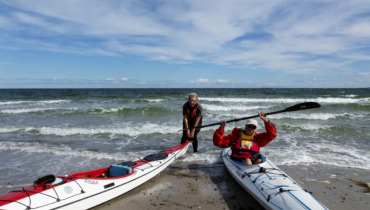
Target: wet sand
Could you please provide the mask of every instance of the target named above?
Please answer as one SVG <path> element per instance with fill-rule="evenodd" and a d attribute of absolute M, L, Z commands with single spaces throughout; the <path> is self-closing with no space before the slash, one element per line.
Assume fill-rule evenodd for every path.
<path fill-rule="evenodd" d="M 222 163 L 208 165 L 202 164 L 194 164 L 190 165 L 180 164 L 174 164 L 152 179 L 142 185 L 119 197 L 94 208 L 94 210 L 145 209 L 208 209 L 212 210 L 219 209 L 263 209 L 260 204 L 249 195 L 230 175 Z M 314 196 L 328 208 L 337 210 L 346 209 L 370 209 L 370 195 L 368 187 L 361 184 L 370 183 L 370 171 L 366 170 L 346 168 L 315 166 L 316 167 L 306 166 L 278 166 L 308 191 L 312 192 Z"/>

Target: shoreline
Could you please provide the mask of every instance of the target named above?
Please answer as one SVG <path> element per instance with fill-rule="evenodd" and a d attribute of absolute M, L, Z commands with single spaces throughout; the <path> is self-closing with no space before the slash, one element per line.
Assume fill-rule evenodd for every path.
<path fill-rule="evenodd" d="M 131 209 L 208 209 L 212 210 L 219 209 L 263 209 L 263 207 L 234 180 L 222 163 L 212 164 L 192 164 L 188 165 L 181 163 L 169 167 L 158 175 L 142 185 L 112 200 L 91 209 L 94 210 L 116 210 L 124 208 Z M 370 171 L 362 169 L 342 168 L 335 167 L 299 166 L 278 166 L 284 171 L 305 189 L 313 193 L 314 196 L 329 209 L 370 209 L 370 193 L 365 193 L 367 189 L 359 183 L 370 183 Z"/>

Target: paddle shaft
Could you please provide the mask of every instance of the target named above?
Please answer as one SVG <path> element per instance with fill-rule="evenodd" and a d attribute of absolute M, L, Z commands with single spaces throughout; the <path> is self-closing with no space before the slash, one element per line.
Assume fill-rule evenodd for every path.
<path fill-rule="evenodd" d="M 303 110 L 308 109 L 317 108 L 321 105 L 315 102 L 306 102 L 304 103 L 296 104 L 296 105 L 289 107 L 283 110 L 267 113 L 265 113 L 265 116 L 279 113 L 295 111 Z M 226 121 L 226 123 L 235 122 L 248 119 L 259 117 L 259 115 L 255 115 L 253 116 L 246 117 L 240 118 L 234 118 L 236 119 Z M 214 123 L 198 127 L 194 127 L 197 128 L 201 128 L 213 126 L 221 124 L 218 122 L 219 123 Z M 183 129 L 179 131 L 187 130 L 187 128 Z M 189 128 L 192 129 L 194 128 Z"/>

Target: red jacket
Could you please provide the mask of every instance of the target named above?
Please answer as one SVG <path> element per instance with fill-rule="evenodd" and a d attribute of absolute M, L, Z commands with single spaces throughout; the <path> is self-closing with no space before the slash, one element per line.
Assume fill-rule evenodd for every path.
<path fill-rule="evenodd" d="M 241 128 L 234 128 L 231 134 L 227 135 L 228 136 L 223 136 L 224 132 L 224 128 L 221 128 L 216 130 L 213 136 L 213 144 L 218 147 L 223 148 L 231 147 L 232 151 L 232 156 L 236 157 L 237 158 L 250 158 L 252 154 L 239 154 L 233 151 L 236 147 L 235 145 L 239 143 L 240 143 Z M 271 141 L 277 136 L 277 133 L 275 127 L 272 123 L 268 122 L 266 123 L 265 124 L 266 132 L 262 133 L 256 133 L 255 136 L 251 150 L 254 152 L 258 152 L 260 151 L 260 147 L 264 147 L 266 145 Z"/>

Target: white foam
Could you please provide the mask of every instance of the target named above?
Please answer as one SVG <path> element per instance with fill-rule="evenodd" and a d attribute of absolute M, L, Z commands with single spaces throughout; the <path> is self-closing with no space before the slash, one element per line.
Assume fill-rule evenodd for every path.
<path fill-rule="evenodd" d="M 226 104 L 220 105 L 202 104 L 203 108 L 208 111 L 241 111 L 256 110 L 267 109 L 272 107 L 270 106 L 254 106 L 236 105 L 224 105 Z"/>
<path fill-rule="evenodd" d="M 33 103 L 33 101 L 6 101 L 4 102 L 0 102 L 0 105 L 15 105 L 24 104 Z"/>
<path fill-rule="evenodd" d="M 341 113 L 337 114 L 331 113 L 309 113 L 311 114 L 305 113 L 306 114 L 300 113 L 287 113 L 283 114 L 278 114 L 273 116 L 272 118 L 275 119 L 299 119 L 318 120 L 324 120 L 335 119 L 339 117 L 344 117 L 349 116 L 352 114 L 346 113 Z"/>
<path fill-rule="evenodd" d="M 6 127 L 0 128 L 0 133 L 25 132 L 38 132 L 39 134 L 46 135 L 64 136 L 79 135 L 97 135 L 101 134 L 120 135 L 127 135 L 132 137 L 136 137 L 142 135 L 165 134 L 172 134 L 181 133 L 177 132 L 183 127 L 178 123 L 173 123 L 169 122 L 165 123 L 153 123 L 149 122 L 147 123 L 122 123 L 114 125 L 103 125 L 104 127 L 94 127 L 90 128 L 76 127 L 49 127 L 45 126 L 41 127 Z M 212 130 L 214 128 L 209 128 Z M 115 136 L 111 136 L 112 138 Z"/>
<path fill-rule="evenodd" d="M 353 94 L 347 94 L 349 95 L 345 95 L 345 97 L 352 98 L 357 97 L 357 95 Z"/>
<path fill-rule="evenodd" d="M 42 104 L 40 105 L 47 104 L 57 104 L 68 103 L 72 102 L 69 100 L 45 100 L 41 101 L 35 101 L 36 104 Z"/>
<path fill-rule="evenodd" d="M 277 114 L 269 116 L 270 120 L 285 120 L 289 119 L 300 120 L 331 120 L 339 118 L 345 118 L 358 119 L 365 118 L 368 116 L 358 114 L 346 113 L 305 113 L 293 112 L 295 113 L 291 113 Z M 223 113 L 223 117 L 227 119 L 224 120 L 231 120 L 237 118 L 241 118 L 258 114 L 256 111 L 255 113 L 249 112 L 251 113 L 239 114 L 227 113 Z"/>
<path fill-rule="evenodd" d="M 109 108 L 105 108 L 101 109 L 102 111 L 100 112 L 105 113 L 113 113 L 125 110 L 125 109 L 129 109 L 129 107 L 123 106 L 121 107 Z"/>
<path fill-rule="evenodd" d="M 42 105 L 47 104 L 53 104 L 68 103 L 71 101 L 69 100 L 43 100 L 41 101 L 10 101 L 0 102 L 0 105 L 12 105 L 29 104 L 38 104 Z"/>
<path fill-rule="evenodd" d="M 81 157 L 91 159 L 105 159 L 118 160 L 127 159 L 132 160 L 139 159 L 149 154 L 153 153 L 157 153 L 159 151 L 151 151 L 125 152 L 120 151 L 118 152 L 113 152 L 91 151 L 84 148 L 75 148 L 65 145 L 52 145 L 35 142 L 29 143 L 31 142 L 0 142 L 0 150 L 13 151 L 18 151 L 34 153 L 51 154 L 66 156 L 75 157 Z"/>
<path fill-rule="evenodd" d="M 320 143 L 304 142 L 300 142 L 293 140 L 287 135 L 283 138 L 291 139 L 287 146 L 278 146 L 270 144 L 267 150 L 269 155 L 268 156 L 273 162 L 279 165 L 312 165 L 317 164 L 344 167 L 342 166 L 365 169 L 370 169 L 370 156 L 369 151 L 358 149 L 352 146 L 346 145 L 341 145 L 333 143 L 324 142 Z"/>
<path fill-rule="evenodd" d="M 363 98 L 359 99 L 349 98 L 338 98 L 331 97 L 327 98 L 319 98 L 315 100 L 316 102 L 321 103 L 341 104 L 359 103 L 368 102 L 370 101 L 370 98 Z"/>
<path fill-rule="evenodd" d="M 40 112 L 44 112 L 54 110 L 75 110 L 75 108 L 68 108 L 64 109 L 56 108 L 27 108 L 25 109 L 5 109 L 0 111 L 0 113 L 7 114 L 18 114 L 29 113 Z"/>
<path fill-rule="evenodd" d="M 370 102 L 370 98 L 361 98 L 359 99 L 351 98 L 345 97 L 347 98 L 337 98 L 331 97 L 325 98 L 321 97 L 317 98 L 262 98 L 233 98 L 217 97 L 213 98 L 207 97 L 202 97 L 198 99 L 204 101 L 223 102 L 244 103 L 302 103 L 306 101 L 316 102 L 320 103 L 339 104 L 360 103 L 368 103 Z"/>
<path fill-rule="evenodd" d="M 294 124 L 290 124 L 284 123 L 281 125 L 286 126 L 287 126 L 291 128 L 299 128 L 305 130 L 313 131 L 314 130 L 326 130 L 336 127 L 335 125 L 327 125 L 327 124 L 325 125 L 309 123 L 310 124 L 298 124 L 300 125 Z"/>
<path fill-rule="evenodd" d="M 0 128 L 0 133 L 9 133 L 16 132 L 22 129 L 18 128 L 15 128 L 13 127 L 11 128 Z"/>
<path fill-rule="evenodd" d="M 143 99 L 143 100 L 153 103 L 159 103 L 165 101 L 164 99 Z"/>
<path fill-rule="evenodd" d="M 74 128 L 64 127 L 41 127 L 39 130 L 40 134 L 47 135 L 67 136 L 74 135 L 90 135 L 105 134 L 109 134 L 126 135 L 134 137 L 141 135 L 150 135 L 154 133 L 167 134 L 171 133 L 175 133 L 182 128 L 178 126 L 178 124 L 169 123 L 165 124 L 161 123 L 162 124 L 146 123 L 121 123 L 123 124 L 104 127 L 84 128 L 72 127 Z"/>

